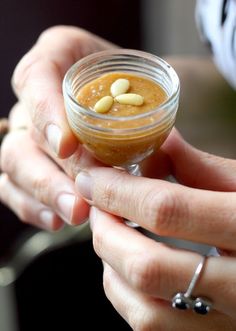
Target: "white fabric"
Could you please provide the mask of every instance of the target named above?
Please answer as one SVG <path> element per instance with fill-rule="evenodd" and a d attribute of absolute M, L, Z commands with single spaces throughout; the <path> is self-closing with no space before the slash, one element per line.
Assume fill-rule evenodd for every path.
<path fill-rule="evenodd" d="M 215 63 L 220 71 L 229 83 L 236 89 L 236 0 L 198 0 L 196 7 L 196 20 L 202 37 L 204 41 L 210 43 Z M 224 18 L 222 23 L 222 17 Z"/>

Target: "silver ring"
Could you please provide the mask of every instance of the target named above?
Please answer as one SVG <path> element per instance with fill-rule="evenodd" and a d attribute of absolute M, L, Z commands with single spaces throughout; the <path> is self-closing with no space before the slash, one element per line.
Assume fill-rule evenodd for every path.
<path fill-rule="evenodd" d="M 211 309 L 212 305 L 211 301 L 206 298 L 198 297 L 194 297 L 193 298 L 192 293 L 196 285 L 198 280 L 202 273 L 207 257 L 208 256 L 203 256 L 202 260 L 201 261 L 198 265 L 191 280 L 187 290 L 186 292 L 180 292 L 174 295 L 172 299 L 172 307 L 178 309 L 182 310 L 191 309 L 197 313 L 202 315 L 206 315 Z"/>

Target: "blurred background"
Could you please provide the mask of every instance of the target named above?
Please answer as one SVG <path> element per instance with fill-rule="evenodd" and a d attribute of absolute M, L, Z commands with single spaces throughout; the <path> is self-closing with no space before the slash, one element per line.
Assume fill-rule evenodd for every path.
<path fill-rule="evenodd" d="M 80 26 L 93 32 L 124 47 L 142 49 L 162 56 L 176 54 L 186 55 L 207 54 L 207 49 L 201 42 L 196 28 L 194 14 L 195 0 L 130 0 L 126 2 L 114 0 L 108 1 L 81 0 L 57 1 L 53 0 L 47 1 L 44 0 L 32 2 L 27 0 L 16 1 L 18 0 L 1 0 L 0 5 L 0 16 L 1 65 L 2 85 L 0 97 L 1 107 L 9 109 L 15 100 L 10 87 L 10 78 L 15 66 L 21 57 L 29 50 L 43 30 L 53 25 L 62 24 Z M 104 18 L 104 13 L 109 13 L 109 9 L 111 12 Z M 116 10 L 111 10 L 113 6 Z"/>
<path fill-rule="evenodd" d="M 208 54 L 208 49 L 201 43 L 195 22 L 195 0 L 185 1 L 187 0 L 144 0 L 141 1 L 142 17 L 142 47 L 150 52 L 161 55 L 169 55 L 173 54 L 184 55 L 204 55 Z"/>
<path fill-rule="evenodd" d="M 66 330 L 78 329 L 81 323 L 85 322 L 89 330 L 93 325 L 94 320 L 85 320 L 84 310 L 92 314 L 98 310 L 97 327 L 106 330 L 124 330 L 129 328 L 113 309 L 104 296 L 102 286 L 102 266 L 93 252 L 90 240 L 86 240 L 86 231 L 67 230 L 61 235 L 43 234 L 37 230 L 21 223 L 7 208 L 0 204 L 0 331 L 55 330 L 64 326 Z M 194 14 L 195 0 L 66 0 L 33 0 L 0 0 L 0 32 L 1 54 L 0 68 L 1 76 L 0 107 L 0 116 L 6 116 L 16 100 L 11 90 L 10 81 L 14 68 L 19 60 L 32 46 L 42 31 L 51 26 L 61 24 L 80 26 L 93 32 L 123 47 L 140 49 L 154 53 L 160 56 L 209 56 L 208 49 L 201 42 L 196 28 Z M 203 112 L 195 103 L 190 111 L 179 111 L 176 125 L 189 142 L 208 151 L 231 157 L 235 156 L 234 142 L 236 137 L 235 128 L 235 115 L 230 110 L 217 112 L 213 108 Z"/>

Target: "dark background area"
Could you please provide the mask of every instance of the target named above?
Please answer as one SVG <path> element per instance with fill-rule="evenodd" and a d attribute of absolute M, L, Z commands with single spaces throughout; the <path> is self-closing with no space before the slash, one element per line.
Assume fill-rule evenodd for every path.
<path fill-rule="evenodd" d="M 95 255 L 90 241 L 83 244 L 75 245 L 59 250 L 42 257 L 29 266 L 16 283 L 17 306 L 19 311 L 20 331 L 35 330 L 75 330 L 80 329 L 82 320 L 87 323 L 86 329 L 90 329 L 95 324 L 97 329 L 110 330 L 122 330 L 129 329 L 125 322 L 120 318 L 104 295 L 102 285 L 102 267 L 99 260 Z M 42 31 L 51 26 L 63 24 L 68 25 L 80 26 L 123 47 L 141 49 L 140 2 L 137 0 L 102 0 L 98 1 L 92 0 L 69 0 L 65 1 L 45 0 L 36 1 L 16 0 L 0 0 L 0 33 L 1 55 L 0 67 L 1 79 L 0 104 L 0 117 L 6 116 L 16 101 L 15 97 L 11 89 L 10 81 L 14 68 L 21 58 L 33 45 Z M 0 203 L 0 262 L 6 261 L 16 243 L 20 240 L 22 235 L 31 228 L 20 222 L 10 210 Z M 87 321 L 84 316 L 86 310 L 91 317 Z M 101 317 L 93 318 L 95 312 Z"/>
<path fill-rule="evenodd" d="M 122 0 L 98 0 L 69 0 L 65 1 L 47 0 L 33 1 L 27 0 L 0 0 L 0 31 L 1 53 L 1 76 L 2 80 L 0 97 L 1 113 L 7 113 L 7 110 L 2 110 L 3 107 L 9 108 L 14 101 L 10 86 L 10 78 L 15 66 L 20 59 L 31 47 L 34 44 L 40 33 L 48 27 L 61 24 L 79 26 L 84 28 L 124 47 L 131 48 L 139 48 L 141 45 L 140 32 L 139 1 L 133 0 L 126 1 Z"/>
<path fill-rule="evenodd" d="M 29 266 L 26 271 L 16 282 L 16 294 L 19 317 L 20 331 L 48 331 L 61 330 L 66 331 L 91 330 L 95 329 L 105 331 L 131 331 L 131 329 L 125 321 L 120 317 L 111 304 L 105 297 L 102 285 L 102 264 L 93 251 L 91 242 L 88 241 L 49 253 L 39 258 Z"/>

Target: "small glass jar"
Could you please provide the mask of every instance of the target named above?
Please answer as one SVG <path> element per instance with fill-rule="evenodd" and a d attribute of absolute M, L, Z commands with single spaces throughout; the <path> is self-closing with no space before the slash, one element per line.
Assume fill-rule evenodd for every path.
<path fill-rule="evenodd" d="M 64 78 L 63 85 L 63 92 L 66 111 L 70 127 L 78 138 L 97 159 L 108 165 L 126 168 L 132 168 L 159 148 L 165 140 L 173 127 L 178 107 L 180 86 L 178 77 L 174 69 L 162 59 L 154 55 L 141 51 L 125 49 L 113 49 L 92 54 L 80 60 L 69 69 Z M 112 72 L 121 72 L 143 77 L 153 81 L 161 86 L 166 93 L 167 97 L 166 101 L 156 108 L 141 114 L 130 116 L 116 117 L 98 113 L 86 108 L 82 105 L 78 103 L 77 96 L 80 89 L 86 84 L 103 75 Z"/>

